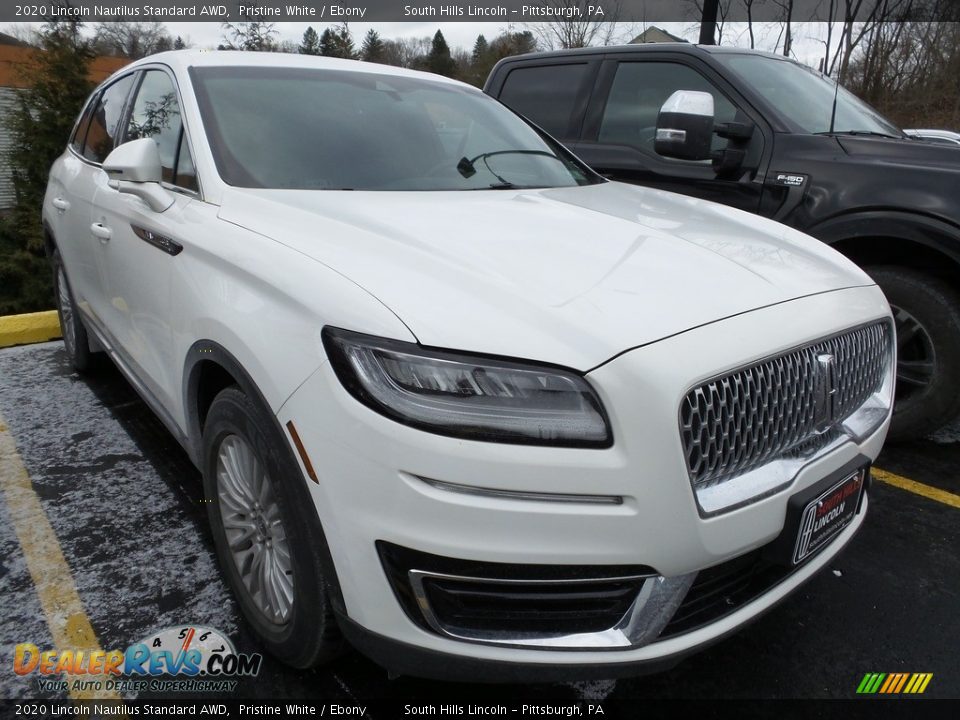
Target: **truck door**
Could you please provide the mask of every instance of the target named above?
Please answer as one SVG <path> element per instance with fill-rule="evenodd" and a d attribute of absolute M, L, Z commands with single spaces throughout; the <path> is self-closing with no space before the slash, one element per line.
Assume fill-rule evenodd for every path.
<path fill-rule="evenodd" d="M 772 145 L 765 123 L 719 78 L 697 59 L 682 55 L 635 53 L 620 57 L 611 56 L 604 60 L 584 123 L 581 140 L 576 146 L 576 153 L 594 169 L 611 179 L 668 190 L 722 203 L 751 212 L 759 211 L 762 190 L 763 166 Z M 692 90 L 710 93 L 714 98 L 716 123 L 749 121 L 755 126 L 741 171 L 719 179 L 710 161 L 685 161 L 660 156 L 654 150 L 657 119 L 662 104 L 677 90 Z M 714 135 L 713 150 L 722 150 L 729 141 Z"/>

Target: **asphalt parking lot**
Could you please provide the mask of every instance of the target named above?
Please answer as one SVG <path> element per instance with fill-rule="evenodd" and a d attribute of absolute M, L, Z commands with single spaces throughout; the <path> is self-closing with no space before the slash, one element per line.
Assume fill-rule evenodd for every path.
<path fill-rule="evenodd" d="M 123 648 L 157 629 L 185 624 L 212 626 L 233 639 L 239 651 L 257 651 L 218 572 L 207 526 L 199 475 L 179 447 L 109 362 L 94 375 L 81 378 L 68 367 L 60 342 L 0 350 L 0 651 L 0 699 L 63 696 L 39 689 L 35 677 L 14 674 L 11 659 L 18 642 L 53 648 L 64 637 L 98 640 L 103 649 Z M 854 698 L 865 673 L 933 673 L 924 698 L 960 698 L 960 450 L 960 422 L 930 440 L 887 448 L 877 463 L 882 480 L 874 483 L 868 521 L 853 542 L 829 567 L 783 604 L 740 633 L 658 675 L 626 680 L 515 686 L 454 685 L 409 678 L 389 679 L 381 668 L 352 651 L 332 667 L 305 672 L 289 670 L 268 657 L 257 680 L 238 684 L 236 698 L 304 698 L 354 702 L 386 698 L 413 703 L 457 699 L 573 701 L 669 698 Z M 11 478 L 12 459 L 18 458 L 27 474 Z M 44 533 L 36 513 L 46 516 L 52 534 Z M 64 589 L 64 583 L 76 588 L 75 597 Z"/>

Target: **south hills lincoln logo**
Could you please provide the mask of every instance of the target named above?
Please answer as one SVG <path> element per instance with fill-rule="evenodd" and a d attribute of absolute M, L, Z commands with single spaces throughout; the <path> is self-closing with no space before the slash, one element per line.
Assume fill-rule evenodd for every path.
<path fill-rule="evenodd" d="M 866 673 L 856 690 L 856 694 L 884 694 L 889 695 L 900 694 L 923 694 L 934 675 L 931 673 Z"/>

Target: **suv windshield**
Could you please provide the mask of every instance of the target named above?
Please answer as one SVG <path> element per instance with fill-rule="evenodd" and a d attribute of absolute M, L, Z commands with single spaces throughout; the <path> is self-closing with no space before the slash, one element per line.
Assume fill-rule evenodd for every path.
<path fill-rule="evenodd" d="M 219 173 L 229 185 L 257 188 L 356 190 L 468 190 L 531 187 L 543 188 L 591 184 L 603 181 L 551 139 L 539 133 L 514 113 L 479 91 L 430 80 L 364 72 L 284 68 L 221 67 L 191 69 L 207 136 Z"/>
<path fill-rule="evenodd" d="M 831 118 L 836 84 L 818 72 L 792 61 L 759 55 L 716 53 L 716 59 L 736 73 L 783 115 L 809 133 L 828 133 L 831 129 Z M 896 126 L 850 92 L 841 87 L 837 93 L 837 107 L 833 130 L 839 133 L 860 133 L 904 137 Z"/>

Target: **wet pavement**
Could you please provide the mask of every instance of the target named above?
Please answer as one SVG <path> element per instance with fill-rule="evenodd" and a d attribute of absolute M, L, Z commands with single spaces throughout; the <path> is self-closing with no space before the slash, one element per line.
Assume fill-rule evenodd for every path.
<path fill-rule="evenodd" d="M 849 547 L 824 571 L 771 612 L 732 637 L 658 675 L 612 681 L 523 686 L 451 684 L 410 678 L 389 679 L 380 667 L 351 650 L 332 667 L 296 672 L 267 657 L 258 678 L 238 684 L 237 698 L 305 698 L 351 702 L 388 698 L 411 703 L 480 699 L 486 702 L 540 700 L 553 702 L 653 698 L 851 698 L 867 672 L 933 672 L 925 697 L 960 698 L 960 509 L 881 482 L 875 482 L 868 521 Z M 179 446 L 110 363 L 83 378 L 70 370 L 59 342 L 0 351 L 0 411 L 73 576 L 84 609 L 103 649 L 124 648 L 159 628 L 190 624 L 212 626 L 233 639 L 239 652 L 259 651 L 219 574 L 206 521 L 199 475 Z M 0 501 L 0 699 L 43 697 L 33 676 L 19 677 L 12 670 L 13 647 L 22 641 L 52 648 L 51 634 L 6 503 Z M 927 441 L 887 447 L 876 466 L 931 487 L 960 496 L 960 426 L 959 422 Z"/>

